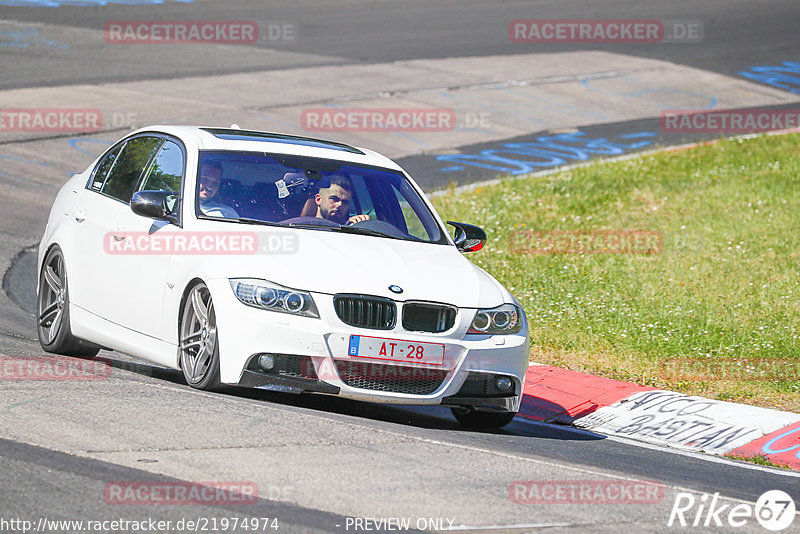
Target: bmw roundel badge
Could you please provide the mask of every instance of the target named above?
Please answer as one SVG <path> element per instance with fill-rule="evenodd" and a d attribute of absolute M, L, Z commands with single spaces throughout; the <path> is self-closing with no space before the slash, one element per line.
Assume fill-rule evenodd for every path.
<path fill-rule="evenodd" d="M 403 290 L 400 286 L 396 285 L 391 285 L 387 288 L 394 293 L 399 294 L 403 292 Z"/>

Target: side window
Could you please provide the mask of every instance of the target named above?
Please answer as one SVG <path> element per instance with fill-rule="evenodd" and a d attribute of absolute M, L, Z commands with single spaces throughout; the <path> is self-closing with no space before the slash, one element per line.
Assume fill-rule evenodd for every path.
<path fill-rule="evenodd" d="M 90 184 L 91 189 L 98 191 L 101 189 L 110 170 L 113 166 L 119 153 L 123 145 L 122 143 L 106 154 L 104 158 L 99 163 L 96 168 Z"/>
<path fill-rule="evenodd" d="M 157 137 L 138 137 L 128 141 L 117 158 L 101 190 L 104 194 L 128 203 L 137 185 L 139 178 L 163 140 Z"/>
<path fill-rule="evenodd" d="M 180 193 L 184 169 L 184 159 L 183 154 L 179 146 L 175 143 L 171 141 L 166 141 L 162 146 L 155 158 L 151 167 L 139 190 L 156 190 L 169 191 Z"/>
<path fill-rule="evenodd" d="M 392 187 L 398 202 L 407 227 L 407 232 L 408 234 L 423 240 L 430 240 L 431 237 L 426 230 L 425 227 L 413 208 L 399 190 Z"/>

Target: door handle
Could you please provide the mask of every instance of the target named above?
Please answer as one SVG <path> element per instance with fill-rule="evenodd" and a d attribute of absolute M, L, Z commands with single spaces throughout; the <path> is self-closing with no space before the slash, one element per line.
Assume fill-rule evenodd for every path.
<path fill-rule="evenodd" d="M 79 209 L 74 212 L 74 219 L 79 223 L 80 223 L 84 222 L 86 218 L 86 214 L 84 210 L 83 209 Z"/>
<path fill-rule="evenodd" d="M 121 241 L 125 239 L 126 238 L 126 234 L 124 230 L 120 227 L 116 227 L 112 229 L 112 236 L 115 241 Z"/>

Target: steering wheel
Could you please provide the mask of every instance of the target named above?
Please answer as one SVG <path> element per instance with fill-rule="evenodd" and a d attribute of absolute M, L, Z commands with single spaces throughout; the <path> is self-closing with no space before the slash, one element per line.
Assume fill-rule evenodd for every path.
<path fill-rule="evenodd" d="M 386 235 L 396 237 L 403 239 L 408 239 L 409 237 L 413 237 L 399 229 L 393 225 L 385 221 L 377 219 L 366 219 L 352 224 L 350 224 L 348 220 L 347 226 L 359 226 L 369 230 L 372 230 Z"/>

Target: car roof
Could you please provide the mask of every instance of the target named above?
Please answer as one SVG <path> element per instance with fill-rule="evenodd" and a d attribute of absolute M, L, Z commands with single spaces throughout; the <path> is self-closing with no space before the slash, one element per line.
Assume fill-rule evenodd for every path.
<path fill-rule="evenodd" d="M 134 134 L 149 132 L 161 132 L 186 141 L 193 140 L 199 150 L 216 150 L 287 154 L 306 156 L 352 162 L 401 170 L 399 166 L 389 158 L 370 150 L 351 146 L 343 143 L 288 134 L 231 128 L 207 127 L 183 125 L 155 125 L 138 129 Z"/>

